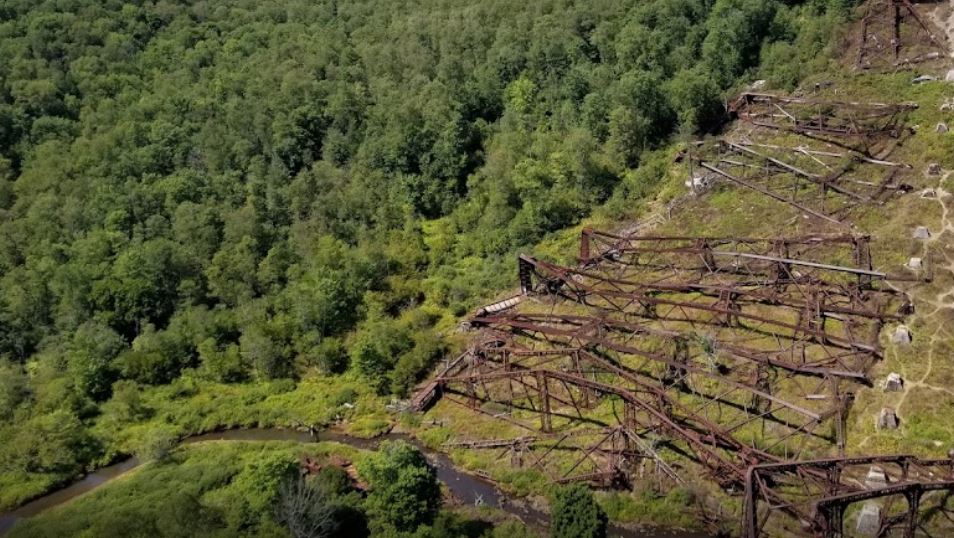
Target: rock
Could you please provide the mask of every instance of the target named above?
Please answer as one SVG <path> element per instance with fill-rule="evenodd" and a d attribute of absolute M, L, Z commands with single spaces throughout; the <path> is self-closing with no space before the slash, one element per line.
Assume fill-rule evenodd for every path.
<path fill-rule="evenodd" d="M 893 372 L 889 374 L 884 383 L 884 392 L 895 392 L 903 390 L 903 380 L 898 373 Z"/>
<path fill-rule="evenodd" d="M 935 131 L 938 133 L 943 134 L 948 132 L 948 126 L 943 122 L 938 122 L 936 126 Z"/>
<path fill-rule="evenodd" d="M 886 487 L 888 484 L 888 478 L 884 470 L 877 466 L 871 466 L 866 476 L 864 483 L 867 488 L 872 489 Z"/>
<path fill-rule="evenodd" d="M 766 84 L 766 80 L 762 79 L 760 79 L 753 82 L 750 87 L 753 90 L 759 90 L 763 88 Z"/>
<path fill-rule="evenodd" d="M 879 505 L 873 502 L 866 502 L 859 513 L 856 525 L 856 532 L 861 535 L 871 536 L 875 536 L 881 531 L 881 509 Z"/>
<path fill-rule="evenodd" d="M 906 266 L 910 269 L 915 270 L 920 270 L 923 266 L 923 262 L 922 258 L 916 257 L 911 257 L 908 262 Z"/>
<path fill-rule="evenodd" d="M 912 81 L 913 84 L 921 84 L 927 82 L 936 81 L 938 78 L 930 75 L 922 75 L 915 77 Z"/>
<path fill-rule="evenodd" d="M 932 199 L 937 197 L 937 192 L 933 189 L 929 188 L 922 191 L 921 190 L 920 197 L 923 198 L 928 199 Z"/>
<path fill-rule="evenodd" d="M 899 425 L 898 417 L 893 409 L 889 407 L 885 407 L 880 411 L 876 425 L 878 429 L 897 429 Z"/>
<path fill-rule="evenodd" d="M 941 175 L 942 171 L 941 167 L 939 163 L 932 163 L 928 165 L 927 171 L 927 175 L 933 176 L 937 176 Z"/>
<path fill-rule="evenodd" d="M 711 188 L 713 181 L 712 175 L 704 174 L 706 175 L 695 176 L 685 181 L 685 186 L 694 192 L 701 192 Z"/>
<path fill-rule="evenodd" d="M 946 74 L 945 77 L 945 81 L 952 82 L 954 82 L 954 69 L 950 69 Z"/>
<path fill-rule="evenodd" d="M 923 226 L 917 226 L 911 236 L 915 239 L 922 240 L 926 240 L 930 238 L 931 234 L 927 227 Z"/>
<path fill-rule="evenodd" d="M 895 330 L 891 337 L 891 342 L 895 344 L 901 344 L 905 345 L 911 343 L 912 337 L 910 330 L 904 325 L 898 325 Z"/>

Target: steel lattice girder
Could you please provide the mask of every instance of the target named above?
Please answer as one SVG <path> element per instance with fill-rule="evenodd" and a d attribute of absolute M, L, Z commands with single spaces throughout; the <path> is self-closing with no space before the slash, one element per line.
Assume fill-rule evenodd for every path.
<path fill-rule="evenodd" d="M 909 167 L 886 161 L 851 156 L 847 159 L 841 158 L 829 164 L 817 156 L 819 152 L 799 155 L 784 148 L 775 148 L 765 145 L 758 146 L 750 142 L 735 142 L 723 140 L 718 144 L 720 155 L 717 165 L 726 167 L 738 174 L 742 171 L 757 170 L 752 174 L 741 174 L 748 179 L 759 176 L 768 177 L 785 175 L 797 177 L 800 181 L 844 197 L 855 203 L 880 203 L 885 195 L 901 190 L 910 190 L 911 187 L 897 181 L 897 172 Z M 863 164 L 876 164 L 887 169 L 883 180 L 876 182 L 856 178 L 852 172 Z M 792 160 L 787 153 L 800 158 Z M 783 155 L 774 155 L 780 151 Z"/>
<path fill-rule="evenodd" d="M 442 447 L 446 449 L 461 448 L 475 450 L 490 450 L 498 452 L 496 461 L 508 456 L 512 466 L 535 468 L 551 476 L 552 480 L 557 483 L 584 481 L 607 487 L 625 485 L 629 482 L 634 467 L 638 467 L 637 472 L 643 470 L 641 462 L 651 463 L 658 478 L 681 485 L 684 481 L 676 469 L 664 460 L 654 445 L 637 436 L 634 432 L 623 426 L 594 429 L 581 428 L 553 434 L 539 434 L 498 439 L 457 440 L 445 442 Z M 570 450 L 577 451 L 581 455 L 567 468 L 554 476 L 547 467 L 556 454 Z"/>
<path fill-rule="evenodd" d="M 539 426 L 524 423 L 509 417 L 495 416 L 523 428 L 550 433 L 560 429 L 561 433 L 572 432 L 575 425 L 594 422 L 600 424 L 599 419 L 585 417 L 589 407 L 583 402 L 610 397 L 618 399 L 624 406 L 623 418 L 617 417 L 618 424 L 602 426 L 626 428 L 627 436 L 640 440 L 649 435 L 662 436 L 679 443 L 712 473 L 713 478 L 726 487 L 741 484 L 746 465 L 759 462 L 779 462 L 780 458 L 737 441 L 726 429 L 698 414 L 662 389 L 610 361 L 586 350 L 528 350 L 516 345 L 478 347 L 471 351 L 469 366 L 455 375 L 437 379 L 444 392 L 466 395 L 464 405 L 480 411 L 479 402 L 497 402 L 520 407 L 522 402 L 528 402 L 521 410 L 540 416 Z M 558 358 L 578 365 L 578 370 L 564 369 L 568 363 L 558 364 Z M 557 427 L 554 419 L 562 419 L 567 423 Z M 570 410 L 573 414 L 568 416 L 563 410 Z"/>
<path fill-rule="evenodd" d="M 845 411 L 852 398 L 839 386 L 838 378 L 861 380 L 878 351 L 876 343 L 861 341 L 849 332 L 836 336 L 817 329 L 820 315 L 878 323 L 898 316 L 882 314 L 884 305 L 871 297 L 892 295 L 875 287 L 879 281 L 893 278 L 872 268 L 867 238 L 851 236 L 811 236 L 770 241 L 734 238 L 634 238 L 584 230 L 580 270 L 521 257 L 520 283 L 529 300 L 510 298 L 480 312 L 469 324 L 480 328 L 471 348 L 448 364 L 414 399 L 419 410 L 441 396 L 535 433 L 533 437 L 457 442 L 461 446 L 477 449 L 496 449 L 528 459 L 533 446 L 533 465 L 542 469 L 557 450 L 572 449 L 581 455 L 552 478 L 556 481 L 588 480 L 605 486 L 625 478 L 636 461 L 652 461 L 660 473 L 674 480 L 678 472 L 649 440 L 663 440 L 661 448 L 689 457 L 704 466 L 721 486 L 732 489 L 746 482 L 746 468 L 780 465 L 796 456 L 823 422 L 833 422 L 838 444 L 843 448 Z M 788 326 L 789 336 L 775 334 L 778 350 L 749 346 L 731 334 L 744 329 L 731 322 L 724 339 L 697 330 L 715 326 L 686 313 L 693 305 L 678 304 L 685 325 L 676 329 L 663 326 L 658 313 L 644 317 L 645 306 L 637 301 L 609 306 L 606 297 L 618 300 L 623 293 L 656 300 L 680 294 L 709 298 L 702 311 L 735 318 L 745 305 L 805 312 L 795 325 L 768 315 L 741 311 L 742 318 L 757 316 L 763 324 Z M 660 264 L 681 275 L 674 281 L 648 285 L 595 273 L 623 270 L 631 272 L 660 261 L 646 263 L 645 254 L 671 259 Z M 592 315 L 541 313 L 505 313 L 518 304 L 539 304 L 539 292 L 580 302 Z M 707 254 L 728 248 L 744 261 L 728 271 L 723 264 L 713 268 Z M 841 513 L 822 502 L 808 515 L 828 527 Z M 772 509 L 805 518 L 768 488 L 759 497 L 773 502 Z M 857 268 L 821 263 L 833 250 L 844 249 Z M 743 443 L 742 430 L 761 423 L 762 436 Z M 483 407 L 491 402 L 509 407 L 510 413 L 493 412 Z M 730 291 L 731 301 L 714 306 L 710 299 L 724 297 Z M 818 302 L 819 290 L 838 300 Z M 613 405 L 613 419 L 606 419 L 606 402 Z M 831 507 L 851 497 L 830 497 Z M 859 491 L 839 491 L 841 495 L 869 495 Z M 700 273 L 686 281 L 679 281 L 686 272 Z M 624 406 L 622 418 L 614 411 L 618 402 Z M 582 300 L 599 297 L 602 305 Z M 804 273 L 796 273 L 792 266 L 804 267 Z M 921 492 L 922 484 L 909 487 Z"/>
<path fill-rule="evenodd" d="M 897 315 L 883 313 L 883 306 L 879 301 L 861 302 L 856 294 L 846 293 L 837 288 L 820 287 L 810 283 L 800 287 L 800 297 L 792 298 L 764 286 L 721 286 L 692 284 L 644 284 L 605 277 L 595 272 L 564 267 L 520 256 L 521 281 L 532 283 L 535 276 L 541 284 L 525 289 L 525 293 L 537 292 L 559 296 L 605 312 L 612 312 L 656 321 L 665 326 L 724 326 L 787 340 L 812 341 L 826 347 L 863 351 L 876 355 L 880 353 L 877 336 L 885 319 L 900 319 Z M 826 327 L 826 319 L 838 319 L 841 331 Z"/>
<path fill-rule="evenodd" d="M 743 135 L 741 127 L 732 136 L 735 141 L 725 137 L 713 148 L 703 149 L 702 154 L 689 159 L 690 175 L 694 177 L 693 165 L 703 170 L 703 178 L 727 181 L 789 205 L 804 213 L 844 227 L 845 213 L 863 204 L 882 203 L 889 194 L 908 191 L 911 187 L 903 182 L 903 174 L 910 166 L 885 160 L 911 131 L 902 128 L 908 112 L 918 106 L 912 103 L 888 104 L 826 101 L 757 93 L 744 93 L 728 108 L 731 113 L 752 127 L 752 132 Z M 788 146 L 792 134 L 797 135 L 797 144 Z"/>
<path fill-rule="evenodd" d="M 580 337 L 599 338 L 618 332 L 626 338 L 626 345 L 645 345 L 648 350 L 665 349 L 659 342 L 666 342 L 676 348 L 680 355 L 678 360 L 682 362 L 691 351 L 703 354 L 696 358 L 711 366 L 713 352 L 725 353 L 728 358 L 751 365 L 745 368 L 775 368 L 808 378 L 822 378 L 831 377 L 857 381 L 866 384 L 867 380 L 864 373 L 871 358 L 871 354 L 861 351 L 839 351 L 810 361 L 805 360 L 811 349 L 803 343 L 798 342 L 781 349 L 754 348 L 698 332 L 666 330 L 609 316 L 598 317 L 582 315 L 526 312 L 515 314 L 504 314 L 476 317 L 471 320 L 472 325 L 499 327 L 509 330 L 530 330 L 540 328 L 551 334 L 571 339 Z M 633 342 L 641 338 L 646 341 Z"/>
<path fill-rule="evenodd" d="M 643 274 L 659 271 L 661 276 L 668 274 L 700 273 L 722 277 L 755 278 L 760 282 L 776 284 L 780 278 L 791 277 L 788 271 L 779 271 L 779 263 L 798 268 L 801 278 L 822 281 L 831 277 L 831 273 L 866 277 L 871 280 L 883 280 L 889 275 L 873 270 L 871 263 L 870 237 L 866 235 L 842 234 L 820 234 L 769 239 L 765 238 L 687 236 L 650 236 L 620 235 L 586 227 L 581 233 L 580 262 L 583 267 L 598 263 L 617 263 L 637 269 Z M 816 260 L 829 258 L 851 260 L 852 267 L 820 263 Z M 719 263 L 724 259 L 731 263 Z"/>
<path fill-rule="evenodd" d="M 805 135 L 832 138 L 867 138 L 886 137 L 897 138 L 900 134 L 905 115 L 919 106 L 914 103 L 898 103 L 894 104 L 829 101 L 749 92 L 741 94 L 739 98 L 729 106 L 730 114 L 757 127 L 790 132 Z"/>
<path fill-rule="evenodd" d="M 473 319 L 473 324 L 511 333 L 528 347 L 535 346 L 545 352 L 564 349 L 585 353 L 590 364 L 599 364 L 599 372 L 608 372 L 630 384 L 639 382 L 642 389 L 651 389 L 655 401 L 668 391 L 679 398 L 685 408 L 714 418 L 730 433 L 757 430 L 764 446 L 794 455 L 811 446 L 810 439 L 822 439 L 825 446 L 834 441 L 843 447 L 843 418 L 852 396 L 841 391 L 838 379 L 834 377 L 808 377 L 799 372 L 776 367 L 769 358 L 756 352 L 718 344 L 697 336 L 687 338 L 665 331 L 656 331 L 640 325 L 583 316 L 533 315 L 514 314 Z M 833 425 L 831 437 L 818 429 L 825 423 Z M 521 354 L 515 354 L 509 360 L 526 359 Z M 520 368 L 537 367 L 520 362 Z"/>
<path fill-rule="evenodd" d="M 856 62 L 857 67 L 866 69 L 875 68 L 894 68 L 946 57 L 947 48 L 935 34 L 935 30 L 920 16 L 912 3 L 908 0 L 868 0 L 864 16 L 861 18 L 857 44 L 858 54 Z"/>
<path fill-rule="evenodd" d="M 843 220 L 847 212 L 862 205 L 881 204 L 892 194 L 908 192 L 914 188 L 901 181 L 899 173 L 902 169 L 893 167 L 883 171 L 883 179 L 876 181 L 857 178 L 853 171 L 859 167 L 858 163 L 850 162 L 831 170 L 807 171 L 778 159 L 749 149 L 742 145 L 727 142 L 719 145 L 719 150 L 711 158 L 699 157 L 695 164 L 717 179 L 724 180 L 789 205 L 805 213 L 834 224 L 844 225 Z"/>
<path fill-rule="evenodd" d="M 843 536 L 843 514 L 850 504 L 872 499 L 884 499 L 881 536 L 891 527 L 901 526 L 906 536 L 913 536 L 923 512 L 922 497 L 933 490 L 954 493 L 954 459 L 925 460 L 909 455 L 883 455 L 879 456 L 862 456 L 755 465 L 747 470 L 745 484 L 745 500 L 742 526 L 744 538 L 755 538 L 768 535 L 773 526 L 785 523 L 774 518 L 779 515 L 795 518 L 807 533 L 826 537 Z M 893 505 L 901 498 L 905 501 L 901 514 L 892 514 Z"/>
<path fill-rule="evenodd" d="M 725 237 L 673 236 L 623 236 L 587 228 L 581 232 L 580 253 L 580 269 L 598 269 L 604 274 L 621 279 L 635 279 L 657 283 L 670 282 L 728 284 L 771 287 L 779 291 L 790 290 L 799 291 L 798 284 L 811 284 L 828 288 L 839 288 L 846 294 L 863 299 L 869 291 L 885 296 L 890 295 L 904 296 L 893 288 L 877 284 L 881 282 L 924 281 L 929 277 L 906 274 L 890 274 L 873 269 L 868 236 L 846 234 L 840 235 L 826 234 L 770 239 Z"/>

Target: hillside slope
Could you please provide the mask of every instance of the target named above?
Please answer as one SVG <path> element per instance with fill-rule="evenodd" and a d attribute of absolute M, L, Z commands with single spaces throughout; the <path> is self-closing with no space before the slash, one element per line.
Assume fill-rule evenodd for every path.
<path fill-rule="evenodd" d="M 954 138 L 946 127 L 953 120 L 954 83 L 944 80 L 951 66 L 948 53 L 924 56 L 939 47 L 918 30 L 908 27 L 906 54 L 926 57 L 928 61 L 903 63 L 900 68 L 858 68 L 859 21 L 846 36 L 837 65 L 803 79 L 794 93 L 761 87 L 754 91 L 820 103 L 813 117 L 835 118 L 842 102 L 860 106 L 909 103 L 898 128 L 867 138 L 767 130 L 752 123 L 794 121 L 783 102 L 772 115 L 729 124 L 720 135 L 667 152 L 654 167 L 662 177 L 656 200 L 627 224 L 592 221 L 593 227 L 622 236 L 614 248 L 618 251 L 639 237 L 733 237 L 777 239 L 845 235 L 870 238 L 871 267 L 888 275 L 883 284 L 887 293 L 910 299 L 910 306 L 890 315 L 875 338 L 879 357 L 867 372 L 868 383 L 840 385 L 854 395 L 845 418 L 845 453 L 849 456 L 904 453 L 929 458 L 946 458 L 954 444 L 951 350 L 954 343 L 954 238 L 950 211 L 954 205 Z M 562 403 L 553 402 L 553 441 L 538 440 L 535 445 L 507 445 L 504 439 L 541 435 L 499 419 L 502 415 L 539 429 L 540 409 L 512 407 L 513 402 L 532 407 L 540 384 L 527 380 L 516 399 L 504 389 L 476 388 L 482 414 L 468 410 L 466 385 L 451 381 L 446 390 L 462 395 L 455 403 L 441 400 L 430 413 L 443 425 L 421 435 L 446 444 L 461 462 L 487 472 L 517 491 L 538 491 L 541 483 L 579 471 L 571 442 L 566 442 L 582 406 L 561 390 Z M 574 315 L 632 319 L 646 326 L 676 327 L 647 318 L 631 306 L 610 305 L 605 292 L 586 291 L 587 278 L 600 267 L 583 264 L 577 274 L 545 291 L 538 287 L 515 309 L 472 322 L 501 331 L 501 349 L 545 350 L 557 346 L 607 346 L 606 341 L 589 337 L 584 325 L 575 333 L 546 332 Z M 698 167 L 706 161 L 751 178 L 739 161 L 747 148 L 799 165 L 799 172 L 819 170 L 818 179 L 838 171 L 838 155 L 867 155 L 830 179 L 848 193 L 830 190 L 822 203 L 803 177 L 796 204 L 789 204 Z M 606 493 L 602 500 L 615 516 L 625 520 L 694 523 L 679 495 L 645 494 Z M 498 447 L 524 447 L 523 461 L 547 462 L 548 467 L 517 466 L 504 469 L 488 460 L 502 453 L 468 448 L 477 439 L 495 439 Z M 535 259 L 563 264 L 566 270 L 579 264 L 577 235 L 536 248 Z M 778 457 L 818 458 L 838 455 L 832 425 L 821 427 L 828 441 L 801 443 L 797 453 L 775 452 Z M 702 511 L 721 514 L 730 528 L 736 526 L 741 509 L 737 498 L 727 498 L 718 506 L 701 501 Z M 946 30 L 951 6 L 917 6 L 923 19 Z M 619 417 L 615 406 L 586 408 L 579 419 L 615 424 Z M 770 190 L 788 197 L 798 175 L 775 166 L 776 184 Z M 674 457 L 667 458 L 685 477 L 701 471 L 711 481 L 726 477 Z M 514 358 L 516 368 L 573 368 L 570 364 Z M 735 431 L 747 443 L 768 448 L 771 436 L 763 429 L 761 435 Z M 716 488 L 689 479 L 688 488 L 699 496 L 722 495 Z M 859 260 L 822 252 L 820 262 L 854 266 Z M 718 339 L 721 329 L 705 328 L 697 318 L 693 334 Z M 477 332 L 478 360 L 491 360 L 483 332 Z M 877 427 L 884 409 L 896 414 L 898 427 Z M 593 294 L 606 301 L 596 309 L 573 304 Z M 730 157 L 718 152 L 722 141 L 743 145 Z M 858 109 L 846 125 L 862 129 L 866 113 Z M 534 278 L 566 278 L 537 265 Z M 690 173 L 703 180 L 696 195 L 688 191 Z M 891 374 L 900 374 L 903 386 L 885 388 Z M 571 456 L 553 456 L 550 451 L 562 442 Z M 657 479 L 638 478 L 636 490 L 651 486 Z M 720 411 L 715 423 L 732 424 L 734 419 Z M 664 447 L 672 434 L 650 433 Z M 837 334 L 841 323 L 828 319 L 828 332 Z M 911 342 L 892 337 L 899 331 L 910 333 Z M 645 278 L 654 273 L 620 271 Z M 626 282 L 618 280 L 610 288 L 620 291 Z M 875 199 L 866 203 L 851 190 Z M 581 468 L 601 470 L 599 461 Z M 867 52 L 873 63 L 879 51 Z M 783 388 L 775 395 L 793 396 Z M 798 525 L 788 530 L 799 536 Z M 627 365 L 621 353 L 618 364 Z"/>

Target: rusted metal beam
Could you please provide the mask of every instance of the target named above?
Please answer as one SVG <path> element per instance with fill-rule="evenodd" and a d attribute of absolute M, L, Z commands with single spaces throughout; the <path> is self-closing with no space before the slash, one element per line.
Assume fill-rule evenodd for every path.
<path fill-rule="evenodd" d="M 883 520 L 888 527 L 902 525 L 906 536 L 910 536 L 918 524 L 921 498 L 924 493 L 932 491 L 945 491 L 954 493 L 954 459 L 925 460 L 911 455 L 894 454 L 836 458 L 752 465 L 746 472 L 744 505 L 742 530 L 744 538 L 757 538 L 770 535 L 774 515 L 779 512 L 808 526 L 805 533 L 817 536 L 842 536 L 843 513 L 849 505 L 871 499 L 888 499 L 886 509 L 894 497 L 903 496 L 909 505 L 903 514 Z"/>
<path fill-rule="evenodd" d="M 699 162 L 700 166 L 717 174 L 739 185 L 796 208 L 803 212 L 834 224 L 841 226 L 849 227 L 850 226 L 838 220 L 823 213 L 814 210 L 792 200 L 774 193 L 767 189 L 758 186 L 726 172 L 706 162 Z"/>

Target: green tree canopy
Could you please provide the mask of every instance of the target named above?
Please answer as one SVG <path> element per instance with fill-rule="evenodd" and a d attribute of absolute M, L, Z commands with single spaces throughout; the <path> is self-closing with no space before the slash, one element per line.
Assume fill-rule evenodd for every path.
<path fill-rule="evenodd" d="M 596 502 L 591 491 L 586 486 L 579 484 L 574 484 L 557 488 L 552 496 L 550 536 L 554 538 L 604 538 L 607 534 L 607 516 L 600 506 Z"/>
<path fill-rule="evenodd" d="M 440 507 L 441 495 L 435 467 L 429 464 L 423 454 L 413 446 L 403 441 L 383 442 L 377 452 L 359 463 L 359 472 L 368 482 L 371 488 L 366 505 L 367 512 L 373 526 L 380 530 L 392 529 L 402 532 L 414 531 L 418 526 L 431 523 Z"/>

